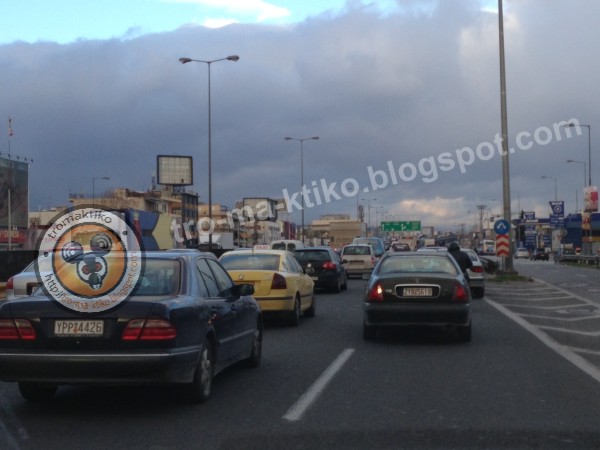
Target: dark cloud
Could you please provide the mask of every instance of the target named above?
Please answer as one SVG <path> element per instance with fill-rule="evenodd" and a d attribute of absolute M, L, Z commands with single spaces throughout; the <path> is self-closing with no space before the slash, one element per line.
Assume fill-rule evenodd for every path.
<path fill-rule="evenodd" d="M 211 65 L 213 177 L 213 200 L 230 206 L 245 196 L 281 196 L 284 189 L 293 192 L 300 185 L 300 144 L 283 137 L 321 137 L 304 143 L 304 182 L 327 180 L 328 184 L 354 178 L 362 187 L 370 186 L 369 171 L 386 170 L 389 160 L 396 169 L 405 163 L 417 164 L 426 158 L 493 141 L 500 128 L 497 15 L 479 10 L 476 1 L 450 2 L 434 2 L 432 10 L 382 16 L 367 7 L 349 3 L 345 14 L 318 16 L 292 26 L 234 25 L 218 29 L 188 26 L 175 31 L 123 40 L 82 40 L 69 45 L 16 43 L 0 46 L 0 104 L 5 115 L 13 117 L 12 153 L 34 158 L 30 171 L 30 209 L 67 203 L 69 192 L 91 194 L 93 177 L 110 176 L 103 187 L 150 188 L 157 154 L 194 155 L 196 191 L 206 200 L 207 112 L 207 65 L 198 63 L 180 64 L 177 58 L 215 59 L 238 53 L 239 62 L 222 61 Z M 518 134 L 574 117 L 593 127 L 598 122 L 594 99 L 600 70 L 594 59 L 600 40 L 595 30 L 600 4 L 590 1 L 551 2 L 533 0 L 504 3 L 510 145 Z M 450 225 L 475 212 L 477 204 L 486 203 L 500 210 L 502 162 L 498 156 L 466 167 L 466 172 L 438 170 L 436 182 L 424 182 L 422 173 L 414 180 L 309 209 L 307 220 L 329 211 L 355 214 L 357 198 L 375 198 L 390 214 L 403 215 L 402 204 L 412 200 L 408 218 Z M 540 175 L 557 176 L 560 196 L 567 202 L 567 211 L 575 210 L 575 193 L 583 182 L 581 165 L 565 164 L 566 159 L 587 160 L 587 129 L 582 136 L 552 141 L 511 155 L 513 208 L 536 209 L 544 215 L 555 186 Z M 0 152 L 7 152 L 7 139 L 0 138 Z M 594 169 L 593 180 L 600 176 Z"/>

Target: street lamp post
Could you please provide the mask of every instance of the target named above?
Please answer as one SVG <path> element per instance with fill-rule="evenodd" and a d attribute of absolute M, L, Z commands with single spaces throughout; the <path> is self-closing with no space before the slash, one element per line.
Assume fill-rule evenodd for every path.
<path fill-rule="evenodd" d="M 557 195 L 557 179 L 556 177 L 552 177 L 543 175 L 540 177 L 543 179 L 552 179 L 554 180 L 555 190 L 555 201 L 557 201 L 558 200 Z"/>
<path fill-rule="evenodd" d="M 370 222 L 371 214 L 371 201 L 373 201 L 377 200 L 377 198 L 369 199 L 365 199 L 363 198 L 360 200 L 365 201 L 366 201 L 368 205 L 368 220 L 367 233 L 367 237 L 369 237 L 369 230 L 371 226 L 371 220 Z"/>
<path fill-rule="evenodd" d="M 582 161 L 574 160 L 570 159 L 565 161 L 568 163 L 578 163 L 583 165 L 584 171 L 584 186 L 587 186 L 587 180 L 586 176 L 587 172 L 587 166 L 586 162 Z"/>
<path fill-rule="evenodd" d="M 588 131 L 588 184 L 586 185 L 590 186 L 592 185 L 591 174 L 592 170 L 591 161 L 591 125 L 589 124 L 576 124 L 572 122 L 564 126 L 573 127 L 587 127 Z"/>
<path fill-rule="evenodd" d="M 95 207 L 95 184 L 96 180 L 108 180 L 111 178 L 106 176 L 105 176 L 103 177 L 93 177 L 93 181 L 92 200 L 92 207 Z"/>
<path fill-rule="evenodd" d="M 186 57 L 179 58 L 180 63 L 185 64 L 191 62 L 198 62 L 207 64 L 208 72 L 208 203 L 209 225 L 209 250 L 212 250 L 213 219 L 212 218 L 212 154 L 211 123 L 211 65 L 212 63 L 226 60 L 235 62 L 239 60 L 239 55 L 231 55 L 226 57 L 212 60 L 199 60 Z"/>
<path fill-rule="evenodd" d="M 300 190 L 301 198 L 301 240 L 304 244 L 305 240 L 305 233 L 304 210 L 304 189 L 303 158 L 303 142 L 307 140 L 317 140 L 320 138 L 317 136 L 306 138 L 301 138 L 285 137 L 284 139 L 288 141 L 292 140 L 300 142 L 301 158 L 301 192 Z"/>

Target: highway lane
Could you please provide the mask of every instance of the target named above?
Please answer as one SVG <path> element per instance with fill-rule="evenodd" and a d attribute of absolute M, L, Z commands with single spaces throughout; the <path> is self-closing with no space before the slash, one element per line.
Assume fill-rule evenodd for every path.
<path fill-rule="evenodd" d="M 30 405 L 21 399 L 14 384 L 0 383 L 0 448 L 30 449 L 123 448 L 167 449 L 184 448 L 219 449 L 343 448 L 356 449 L 396 448 L 594 448 L 600 440 L 600 384 L 483 299 L 473 304 L 474 335 L 471 344 L 455 342 L 451 332 L 388 333 L 373 341 L 362 340 L 361 280 L 351 280 L 349 291 L 338 294 L 319 293 L 316 318 L 304 319 L 297 329 L 268 321 L 265 336 L 263 364 L 257 369 L 231 368 L 216 378 L 212 400 L 202 406 L 183 405 L 175 390 L 151 388 L 63 388 L 50 405 Z M 353 350 L 298 420 L 288 420 L 285 415 L 342 353 Z"/>

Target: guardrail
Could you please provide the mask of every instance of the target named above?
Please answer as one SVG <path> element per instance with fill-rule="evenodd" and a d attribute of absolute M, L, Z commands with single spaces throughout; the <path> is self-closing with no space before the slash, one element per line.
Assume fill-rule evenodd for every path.
<path fill-rule="evenodd" d="M 584 264 L 591 265 L 600 266 L 600 256 L 590 255 L 592 256 L 578 255 L 566 255 L 558 256 L 554 255 L 554 261 L 558 263 L 561 262 L 575 262 L 579 264 Z"/>

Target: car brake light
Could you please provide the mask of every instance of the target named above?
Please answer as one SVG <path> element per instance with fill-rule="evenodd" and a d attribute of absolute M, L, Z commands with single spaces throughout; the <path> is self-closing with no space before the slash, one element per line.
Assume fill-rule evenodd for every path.
<path fill-rule="evenodd" d="M 374 256 L 371 256 L 371 263 L 372 267 L 374 267 L 376 262 L 376 260 Z"/>
<path fill-rule="evenodd" d="M 277 273 L 275 273 L 272 280 L 271 289 L 287 289 L 287 283 L 285 277 Z"/>
<path fill-rule="evenodd" d="M 176 330 L 170 322 L 160 319 L 136 319 L 129 321 L 122 334 L 122 340 L 128 341 L 139 340 L 165 340 L 174 339 L 176 336 Z"/>
<path fill-rule="evenodd" d="M 36 334 L 30 322 L 24 319 L 2 319 L 0 322 L 0 340 L 36 340 Z"/>
<path fill-rule="evenodd" d="M 13 277 L 10 277 L 7 282 L 6 284 L 6 288 L 4 289 L 9 290 L 10 288 L 10 290 L 14 289 L 14 284 Z"/>
<path fill-rule="evenodd" d="M 384 298 L 383 292 L 384 294 L 384 292 L 383 288 L 380 283 L 376 283 L 373 287 L 369 292 L 367 296 L 367 301 L 370 302 L 383 302 Z"/>
<path fill-rule="evenodd" d="M 468 300 L 468 295 L 466 290 L 464 286 L 459 283 L 456 283 L 454 289 L 453 297 L 452 300 L 456 302 L 462 303 L 466 303 Z"/>
<path fill-rule="evenodd" d="M 325 270 L 335 270 L 337 269 L 337 265 L 335 263 L 331 262 L 325 262 L 322 267 Z"/>
<path fill-rule="evenodd" d="M 474 266 L 470 268 L 471 271 L 475 273 L 483 273 L 484 271 L 483 267 L 479 266 Z"/>

